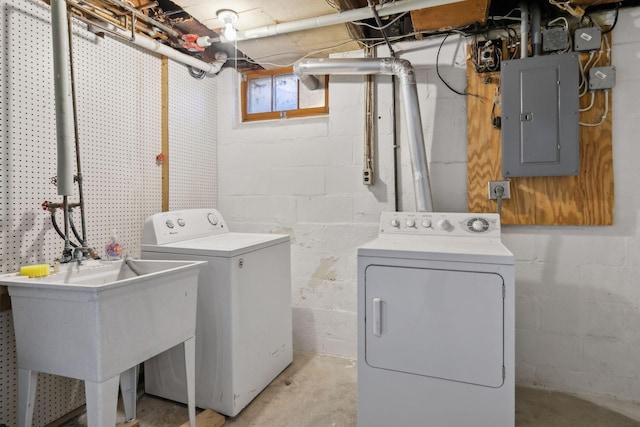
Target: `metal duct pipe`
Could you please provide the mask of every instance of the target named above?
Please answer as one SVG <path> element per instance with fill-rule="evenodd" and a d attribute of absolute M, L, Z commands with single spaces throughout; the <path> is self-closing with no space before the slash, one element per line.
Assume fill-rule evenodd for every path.
<path fill-rule="evenodd" d="M 65 0 L 51 0 L 52 37 L 54 70 L 55 109 L 56 119 L 57 155 L 57 187 L 58 195 L 67 196 L 72 195 L 74 190 L 73 165 L 73 152 L 74 134 L 73 111 L 68 63 L 69 55 L 69 42 L 67 30 L 68 24 L 67 6 Z"/>
<path fill-rule="evenodd" d="M 404 59 L 390 58 L 365 58 L 361 59 L 307 59 L 299 61 L 294 64 L 293 71 L 296 76 L 341 74 L 342 75 L 367 75 L 376 74 L 397 76 L 405 111 L 405 117 L 408 134 L 410 154 L 412 166 L 417 211 L 433 211 L 433 205 L 431 188 L 418 100 L 417 87 L 414 71 L 410 62 Z"/>
<path fill-rule="evenodd" d="M 374 17 L 372 10 L 368 7 L 348 10 L 332 14 L 309 18 L 296 21 L 260 27 L 243 31 L 238 31 L 236 40 L 240 41 L 265 37 L 327 26 L 372 18 Z M 387 16 L 400 13 L 408 12 L 414 10 L 455 3 L 463 0 L 403 0 L 405 1 L 387 3 L 375 6 L 376 10 L 380 16 Z"/>
<path fill-rule="evenodd" d="M 521 51 L 521 58 L 525 58 L 528 57 L 528 44 L 529 22 L 529 11 L 527 1 L 520 2 L 521 20 L 521 41 L 520 45 Z"/>
<path fill-rule="evenodd" d="M 530 8 L 531 14 L 531 38 L 532 50 L 533 56 L 540 56 L 542 52 L 541 20 L 541 13 L 539 5 L 536 3 L 532 3 Z"/>

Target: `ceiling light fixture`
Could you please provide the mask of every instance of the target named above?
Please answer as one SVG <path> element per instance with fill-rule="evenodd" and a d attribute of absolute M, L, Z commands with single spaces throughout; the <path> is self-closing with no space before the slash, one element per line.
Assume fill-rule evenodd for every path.
<path fill-rule="evenodd" d="M 217 10 L 217 18 L 223 22 L 224 26 L 223 35 L 227 41 L 234 41 L 236 38 L 236 31 L 233 25 L 238 19 L 238 15 L 235 11 L 228 9 Z"/>

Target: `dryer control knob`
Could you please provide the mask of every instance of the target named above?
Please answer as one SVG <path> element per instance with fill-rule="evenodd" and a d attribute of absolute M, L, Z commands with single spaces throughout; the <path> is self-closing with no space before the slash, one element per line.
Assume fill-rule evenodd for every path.
<path fill-rule="evenodd" d="M 172 220 L 166 220 L 166 222 L 165 223 L 168 228 L 172 229 L 174 228 L 174 224 Z"/>
<path fill-rule="evenodd" d="M 485 226 L 483 222 L 480 220 L 474 220 L 472 224 L 472 228 L 476 231 L 483 231 Z"/>
<path fill-rule="evenodd" d="M 177 223 L 180 227 L 184 227 L 186 223 L 185 222 L 183 219 L 177 219 Z"/>
<path fill-rule="evenodd" d="M 390 225 L 393 227 L 399 227 L 400 223 L 398 219 L 397 218 L 393 218 L 390 222 Z"/>
<path fill-rule="evenodd" d="M 414 219 L 410 218 L 407 218 L 405 222 L 406 227 L 413 228 L 414 228 L 416 224 Z"/>
<path fill-rule="evenodd" d="M 218 218 L 213 213 L 209 213 L 207 216 L 208 221 L 214 226 L 218 224 Z"/>
<path fill-rule="evenodd" d="M 427 228 L 431 227 L 431 221 L 428 219 L 424 219 L 422 222 L 422 227 Z"/>
<path fill-rule="evenodd" d="M 453 228 L 450 222 L 446 219 L 442 219 L 437 222 L 437 227 L 442 230 L 449 231 L 450 231 L 451 228 Z"/>

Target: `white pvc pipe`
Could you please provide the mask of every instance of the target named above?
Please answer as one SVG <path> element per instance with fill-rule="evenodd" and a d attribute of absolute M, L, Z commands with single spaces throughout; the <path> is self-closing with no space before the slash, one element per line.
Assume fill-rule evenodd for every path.
<path fill-rule="evenodd" d="M 396 58 L 372 58 L 348 59 L 307 59 L 299 61 L 294 64 L 293 71 L 296 76 L 306 76 L 334 74 L 347 75 L 369 75 L 373 74 L 394 75 L 398 77 L 400 90 L 405 109 L 405 117 L 412 168 L 417 211 L 433 211 L 432 194 L 422 127 L 414 69 L 409 61 Z"/>
<path fill-rule="evenodd" d="M 51 0 L 53 60 L 54 70 L 55 112 L 56 120 L 57 154 L 57 189 L 58 195 L 67 196 L 73 195 L 74 185 L 73 152 L 74 136 L 73 109 L 69 68 L 69 49 L 67 8 L 65 0 Z"/>
<path fill-rule="evenodd" d="M 520 44 L 521 52 L 521 59 L 528 57 L 528 44 L 529 22 L 529 12 L 527 0 L 520 3 L 521 19 L 521 40 Z"/>
<path fill-rule="evenodd" d="M 209 74 L 217 74 L 225 63 L 228 55 L 224 52 L 217 52 L 215 55 L 215 62 L 208 63 L 191 56 L 177 51 L 172 48 L 153 39 L 136 34 L 133 40 L 130 37 L 130 33 L 119 29 L 115 29 L 119 34 L 128 39 L 131 43 L 150 51 L 158 53 L 185 65 L 189 65 L 200 70 L 204 71 Z"/>
<path fill-rule="evenodd" d="M 349 10 L 337 13 L 304 19 L 301 20 L 266 26 L 237 32 L 237 41 L 260 38 L 321 27 L 367 19 L 374 17 L 372 10 L 368 7 Z M 459 2 L 463 0 L 403 0 L 405 1 L 392 2 L 374 6 L 380 16 L 385 16 L 448 4 Z"/>

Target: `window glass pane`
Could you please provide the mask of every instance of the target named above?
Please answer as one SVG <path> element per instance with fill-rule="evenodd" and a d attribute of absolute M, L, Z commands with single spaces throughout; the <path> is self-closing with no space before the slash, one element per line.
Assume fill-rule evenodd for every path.
<path fill-rule="evenodd" d="M 318 89 L 312 90 L 307 89 L 303 84 L 300 84 L 300 104 L 299 109 L 322 107 L 325 106 L 325 80 L 326 76 L 316 76 L 319 80 L 319 84 Z"/>
<path fill-rule="evenodd" d="M 280 111 L 293 110 L 298 108 L 298 79 L 292 74 L 286 74 L 274 76 L 274 111 Z"/>
<path fill-rule="evenodd" d="M 272 91 L 272 80 L 270 76 L 266 77 L 249 79 L 247 89 L 247 109 L 249 114 L 262 113 L 271 111 Z"/>

